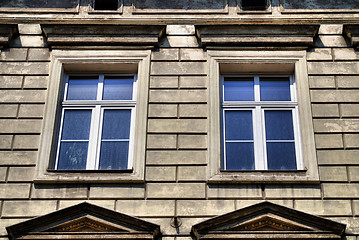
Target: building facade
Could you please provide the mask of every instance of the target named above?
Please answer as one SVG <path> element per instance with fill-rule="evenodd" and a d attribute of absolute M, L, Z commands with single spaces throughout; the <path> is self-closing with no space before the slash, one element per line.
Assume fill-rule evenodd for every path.
<path fill-rule="evenodd" d="M 312 239 L 316 238 L 358 240 L 359 230 L 359 1 L 285 0 L 156 1 L 151 0 L 1 0 L 0 8 L 0 239 L 161 239 L 168 240 L 207 239 Z"/>

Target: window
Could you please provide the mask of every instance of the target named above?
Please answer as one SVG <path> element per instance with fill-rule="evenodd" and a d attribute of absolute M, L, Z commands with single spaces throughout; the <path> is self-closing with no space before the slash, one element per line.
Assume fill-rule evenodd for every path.
<path fill-rule="evenodd" d="M 241 5 L 242 9 L 245 10 L 265 10 L 267 7 L 267 0 L 242 0 Z"/>
<path fill-rule="evenodd" d="M 118 8 L 118 0 L 94 0 L 94 10 L 117 10 Z"/>
<path fill-rule="evenodd" d="M 302 169 L 301 163 L 298 126 L 297 114 L 298 110 L 296 98 L 295 83 L 293 76 L 274 75 L 250 76 L 238 75 L 240 76 L 223 76 L 221 85 L 222 87 L 222 99 L 221 103 L 222 111 L 222 151 L 223 157 L 222 170 L 292 170 Z"/>
<path fill-rule="evenodd" d="M 136 100 L 136 78 L 132 75 L 90 75 L 88 76 L 68 75 L 64 83 L 64 94 L 62 104 L 59 135 L 57 146 L 55 169 L 60 170 L 107 170 L 132 169 L 132 159 L 133 133 L 134 124 Z"/>

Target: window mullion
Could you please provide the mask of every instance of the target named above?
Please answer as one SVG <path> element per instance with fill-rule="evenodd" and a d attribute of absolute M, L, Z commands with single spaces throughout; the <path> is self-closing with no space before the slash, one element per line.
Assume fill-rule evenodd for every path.
<path fill-rule="evenodd" d="M 91 124 L 89 142 L 89 149 L 87 157 L 87 161 L 86 168 L 88 170 L 95 170 L 95 159 L 97 150 L 96 145 L 97 145 L 98 133 L 99 110 L 99 108 L 101 107 L 97 106 L 96 107 L 92 109 L 92 113 Z"/>
<path fill-rule="evenodd" d="M 254 116 L 253 121 L 254 135 L 255 136 L 254 140 L 255 144 L 255 169 L 258 170 L 266 170 L 265 157 L 265 149 L 264 145 L 265 143 L 263 137 L 263 127 L 262 114 L 262 110 L 260 106 L 255 107 L 253 116 Z"/>

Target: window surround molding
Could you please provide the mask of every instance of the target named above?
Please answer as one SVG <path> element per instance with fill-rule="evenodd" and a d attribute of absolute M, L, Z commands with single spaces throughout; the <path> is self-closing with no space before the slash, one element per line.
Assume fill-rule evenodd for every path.
<path fill-rule="evenodd" d="M 101 182 L 144 182 L 145 157 L 146 137 L 146 124 L 149 77 L 150 56 L 151 50 L 52 50 L 50 76 L 41 137 L 40 148 L 37 161 L 36 173 L 34 183 L 58 183 Z M 65 73 L 115 73 L 124 74 L 128 73 L 137 74 L 138 77 L 136 113 L 135 119 L 136 123 L 134 135 L 133 167 L 132 171 L 125 170 L 103 171 L 98 170 L 68 171 L 60 171 L 49 169 L 50 163 L 53 159 L 53 155 L 54 145 L 56 141 L 56 128 L 58 119 L 59 103 L 61 100 L 61 88 Z"/>
<path fill-rule="evenodd" d="M 306 51 L 233 51 L 208 50 L 208 62 L 209 84 L 208 105 L 210 114 L 209 121 L 208 144 L 209 149 L 208 160 L 208 171 L 207 175 L 208 183 L 233 183 L 256 182 L 285 183 L 319 183 L 318 165 L 317 162 L 311 109 L 306 58 Z M 221 171 L 221 143 L 220 90 L 220 74 L 293 74 L 296 80 L 299 117 L 303 170 L 283 171 L 255 170 L 239 171 Z"/>

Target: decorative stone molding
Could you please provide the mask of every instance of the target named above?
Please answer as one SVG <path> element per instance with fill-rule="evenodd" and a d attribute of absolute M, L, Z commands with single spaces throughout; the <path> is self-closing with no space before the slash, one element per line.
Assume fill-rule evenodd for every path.
<path fill-rule="evenodd" d="M 197 224 L 192 227 L 191 233 L 194 239 L 283 239 L 341 239 L 346 227 L 345 225 L 329 220 L 282 206 L 268 202 L 261 203 L 219 216 L 213 218 Z"/>
<path fill-rule="evenodd" d="M 359 47 L 359 24 L 351 25 L 344 25 L 344 29 L 343 30 L 344 34 L 349 37 L 354 48 L 355 47 Z"/>
<path fill-rule="evenodd" d="M 0 49 L 2 49 L 4 45 L 8 45 L 8 43 L 11 38 L 18 30 L 17 31 L 17 26 L 12 24 L 13 25 L 7 24 L 1 24 L 0 27 Z"/>
<path fill-rule="evenodd" d="M 235 47 L 254 47 L 257 49 L 262 47 L 267 48 L 299 47 L 306 48 L 313 45 L 314 37 L 319 29 L 319 25 L 312 24 L 308 25 L 296 24 L 298 25 L 274 25 L 260 24 L 258 25 L 197 25 L 196 28 L 198 37 L 201 41 L 202 45 L 207 48 L 226 48 L 226 46 Z"/>
<path fill-rule="evenodd" d="M 160 236 L 160 226 L 117 212 L 84 202 L 80 204 L 73 206 L 35 218 L 7 227 L 7 231 L 9 235 L 9 239 L 94 239 L 156 239 Z"/>
<path fill-rule="evenodd" d="M 148 49 L 153 48 L 158 45 L 159 40 L 165 32 L 165 25 L 101 25 L 61 24 L 42 24 L 41 26 L 46 38 L 48 44 L 53 48 L 90 49 L 94 48 L 99 49 Z"/>

